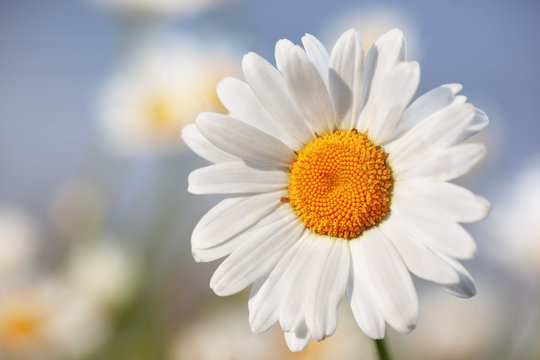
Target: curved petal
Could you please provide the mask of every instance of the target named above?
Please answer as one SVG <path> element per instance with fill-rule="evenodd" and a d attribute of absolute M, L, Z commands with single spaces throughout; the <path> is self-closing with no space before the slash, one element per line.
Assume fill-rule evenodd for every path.
<path fill-rule="evenodd" d="M 455 96 L 462 88 L 462 84 L 445 84 L 429 91 L 419 97 L 403 112 L 403 116 L 396 129 L 394 136 L 395 139 L 407 131 L 426 118 L 452 104 L 455 100 Z"/>
<path fill-rule="evenodd" d="M 305 310 L 305 321 L 311 335 L 315 340 L 319 341 L 334 333 L 337 325 L 337 307 L 345 292 L 349 271 L 350 254 L 347 240 L 339 238 L 323 238 L 317 240 L 323 242 L 325 248 L 323 259 L 316 267 L 318 272 L 318 280 L 315 284 L 311 284 L 309 291 L 305 296 L 306 305 Z"/>
<path fill-rule="evenodd" d="M 380 87 L 373 91 L 371 99 L 373 106 L 368 124 L 368 132 L 371 138 L 377 143 L 382 144 L 391 138 L 400 119 L 401 119 L 403 112 L 415 94 L 420 80 L 420 68 L 418 62 L 401 62 L 391 70 L 382 82 Z"/>
<path fill-rule="evenodd" d="M 243 81 L 232 77 L 226 77 L 217 84 L 217 95 L 223 104 L 231 114 L 234 117 L 254 127 L 264 131 L 283 142 L 293 149 L 301 148 L 302 145 L 283 130 L 279 124 L 271 117 L 255 95 L 249 85 Z"/>
<path fill-rule="evenodd" d="M 400 218 L 399 224 L 417 241 L 432 249 L 454 258 L 464 259 L 473 257 L 476 252 L 476 245 L 473 239 L 463 227 L 453 221 L 446 211 L 442 212 L 428 203 L 417 198 L 411 197 L 406 198 L 402 194 L 392 207 L 392 211 Z"/>
<path fill-rule="evenodd" d="M 188 192 L 195 194 L 219 194 L 242 193 L 255 193 L 275 191 L 287 188 L 289 178 L 287 172 L 276 170 L 271 171 L 254 169 L 241 162 L 230 162 L 212 165 L 194 170 L 188 177 Z"/>
<path fill-rule="evenodd" d="M 311 335 L 308 330 L 304 322 L 299 328 L 294 331 L 285 331 L 284 336 L 287 344 L 289 348 L 292 352 L 299 352 L 304 350 L 308 344 L 311 338 Z"/>
<path fill-rule="evenodd" d="M 253 53 L 249 53 L 243 57 L 242 66 L 245 77 L 250 87 L 266 109 L 276 122 L 279 123 L 284 130 L 301 144 L 306 144 L 313 138 L 313 134 L 305 121 L 300 115 L 290 100 L 286 85 L 279 71 L 257 54 Z M 299 150 L 299 147 L 294 150 Z"/>
<path fill-rule="evenodd" d="M 207 212 L 198 222 L 193 231 L 191 239 L 192 249 L 207 249 L 215 246 L 240 233 L 254 224 L 262 218 L 271 213 L 278 208 L 281 203 L 280 198 L 287 196 L 287 190 L 273 192 L 254 195 L 235 197 L 224 199 Z"/>
<path fill-rule="evenodd" d="M 196 262 L 206 262 L 213 261 L 226 256 L 230 254 L 242 244 L 247 241 L 251 241 L 253 233 L 260 228 L 272 223 L 277 219 L 281 219 L 289 215 L 291 211 L 290 207 L 281 206 L 262 218 L 250 227 L 233 236 L 223 240 L 213 246 L 205 248 L 194 248 L 192 245 L 192 255 Z"/>
<path fill-rule="evenodd" d="M 373 291 L 374 291 L 369 278 L 364 252 L 361 243 L 362 239 L 354 239 L 349 241 L 349 245 L 351 256 L 351 271 L 347 291 L 352 312 L 358 325 L 366 335 L 374 339 L 382 339 L 385 335 L 385 324 L 384 319 L 377 307 L 375 303 Z"/>
<path fill-rule="evenodd" d="M 306 34 L 306 35 L 302 37 L 302 43 L 309 59 L 314 65 L 317 69 L 321 77 L 328 87 L 328 75 L 329 55 L 324 45 L 314 36 L 310 34 Z"/>
<path fill-rule="evenodd" d="M 471 170 L 485 157 L 486 151 L 485 145 L 480 143 L 469 143 L 455 146 L 443 150 L 430 157 L 423 159 L 417 159 L 417 161 L 411 161 L 397 169 L 393 168 L 393 170 L 399 177 L 406 178 L 425 178 L 434 181 L 447 181 L 461 176 L 467 173 Z"/>
<path fill-rule="evenodd" d="M 476 134 L 484 128 L 489 124 L 489 119 L 487 115 L 484 111 L 480 109 L 475 107 L 475 115 L 471 123 L 463 133 L 456 139 L 455 143 L 458 144 L 468 139 L 472 136 Z"/>
<path fill-rule="evenodd" d="M 386 32 L 377 39 L 373 45 L 377 50 L 378 55 L 372 81 L 372 89 L 375 89 L 382 84 L 383 80 L 393 67 L 399 63 L 406 60 L 406 46 L 403 34 L 399 29 L 395 28 Z"/>
<path fill-rule="evenodd" d="M 277 67 L 282 73 L 293 102 L 300 113 L 306 120 L 313 132 L 320 135 L 332 132 L 335 126 L 334 121 L 334 113 L 330 97 L 327 88 L 318 71 L 308 58 L 304 51 L 287 40 L 279 40 L 276 44 L 275 54 Z"/>
<path fill-rule="evenodd" d="M 490 204 L 485 198 L 476 195 L 467 189 L 451 183 L 434 181 L 419 180 L 409 182 L 406 190 L 425 200 L 430 202 L 432 206 L 444 209 L 451 215 L 454 221 L 463 222 L 473 222 L 481 220 L 487 216 L 490 209 Z"/>
<path fill-rule="evenodd" d="M 369 230 L 362 238 L 361 244 L 362 244 L 368 272 L 374 290 L 375 301 L 379 310 L 389 324 L 395 329 L 400 332 L 409 332 L 415 328 L 418 316 L 418 301 L 416 292 L 410 275 L 398 253 L 383 233 L 376 228 Z"/>
<path fill-rule="evenodd" d="M 275 324 L 279 319 L 280 307 L 283 301 L 283 297 L 294 283 L 294 280 L 285 275 L 290 272 L 289 268 L 293 267 L 297 268 L 299 264 L 293 260 L 297 253 L 308 243 L 306 240 L 310 230 L 305 230 L 303 235 L 287 253 L 282 258 L 265 281 L 261 284 L 257 282 L 252 289 L 248 303 L 250 324 L 253 332 L 257 333 L 265 331 Z M 295 331 L 297 327 L 288 330 Z"/>
<path fill-rule="evenodd" d="M 356 128 L 362 132 L 366 130 L 371 117 L 374 106 L 373 100 L 373 96 L 383 84 L 390 71 L 399 63 L 406 60 L 406 48 L 403 33 L 398 29 L 391 29 L 377 39 L 369 51 L 365 63 L 365 82 L 363 98 L 364 107 L 357 121 Z"/>
<path fill-rule="evenodd" d="M 469 298 L 476 295 L 476 285 L 472 277 L 464 267 L 458 262 L 441 254 L 441 255 L 456 271 L 459 275 L 459 282 L 455 284 L 447 285 L 443 286 L 445 290 L 455 296 L 465 298 Z"/>
<path fill-rule="evenodd" d="M 226 115 L 211 113 L 201 113 L 196 120 L 197 126 L 203 135 L 213 144 L 224 151 L 245 160 L 265 165 L 277 167 L 289 167 L 296 157 L 295 153 L 286 145 L 276 138 L 266 133 L 239 120 Z"/>
<path fill-rule="evenodd" d="M 364 57 L 363 46 L 357 31 L 352 29 L 344 33 L 337 41 L 332 51 L 329 66 L 329 89 L 333 104 L 336 124 L 338 129 L 347 130 L 351 129 L 356 125 L 356 121 L 361 111 L 363 92 Z"/>
<path fill-rule="evenodd" d="M 279 313 L 279 319 L 281 327 L 285 331 L 294 331 L 305 321 L 306 295 L 313 285 L 318 283 L 318 270 L 316 265 L 320 266 L 324 254 L 323 252 L 328 250 L 329 242 L 319 241 L 313 233 L 309 232 L 302 240 L 298 242 L 298 248 L 292 260 L 283 277 L 289 283 L 284 294 Z"/>
<path fill-rule="evenodd" d="M 399 216 L 394 215 L 378 228 L 387 236 L 395 247 L 409 270 L 414 274 L 420 278 L 440 284 L 454 284 L 459 281 L 459 277 L 456 271 L 452 267 L 433 251 L 417 241 L 408 233 L 406 228 L 400 226 Z"/>
<path fill-rule="evenodd" d="M 198 155 L 208 161 L 213 163 L 217 163 L 235 161 L 239 161 L 238 158 L 223 151 L 215 146 L 203 136 L 197 128 L 195 124 L 188 124 L 182 130 L 182 139 L 188 146 L 188 147 Z"/>
<path fill-rule="evenodd" d="M 393 169 L 399 172 L 402 168 L 407 166 L 409 162 L 418 161 L 419 158 L 430 156 L 433 152 L 444 149 L 452 144 L 470 124 L 474 116 L 474 107 L 470 104 L 454 104 L 432 115 L 419 123 L 401 137 L 385 146 L 385 150 L 389 155 L 388 159 Z"/>
<path fill-rule="evenodd" d="M 211 279 L 210 286 L 218 296 L 227 296 L 239 292 L 264 275 L 270 272 L 282 257 L 299 238 L 304 230 L 304 226 L 292 210 L 288 216 L 278 219 L 274 222 L 252 232 L 250 241 L 243 242 L 217 269 Z"/>

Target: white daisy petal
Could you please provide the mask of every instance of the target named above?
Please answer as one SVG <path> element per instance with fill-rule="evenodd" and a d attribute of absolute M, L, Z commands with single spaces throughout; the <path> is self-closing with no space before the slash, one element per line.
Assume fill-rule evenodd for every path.
<path fill-rule="evenodd" d="M 321 264 L 321 259 L 325 254 L 321 252 L 328 249 L 323 241 L 316 241 L 318 237 L 310 232 L 297 243 L 298 249 L 291 260 L 290 264 L 283 275 L 282 281 L 287 282 L 286 289 L 280 308 L 279 315 L 280 325 L 284 331 L 295 331 L 305 320 L 304 311 L 306 307 L 306 300 L 305 296 L 313 284 L 317 283 L 319 270 L 316 266 Z"/>
<path fill-rule="evenodd" d="M 245 160 L 266 165 L 278 167 L 289 167 L 295 156 L 294 152 L 286 145 L 276 138 L 266 133 L 239 120 L 226 115 L 211 113 L 201 113 L 196 120 L 197 126 L 203 135 L 213 144 L 226 152 Z"/>
<path fill-rule="evenodd" d="M 217 84 L 217 95 L 223 104 L 231 114 L 234 117 L 256 128 L 262 130 L 280 140 L 292 148 L 301 148 L 301 144 L 284 131 L 280 126 L 268 113 L 264 108 L 247 83 L 238 79 L 231 77 L 227 77 Z"/>
<path fill-rule="evenodd" d="M 393 67 L 399 63 L 406 60 L 406 48 L 403 33 L 398 29 L 391 29 L 377 39 L 373 45 L 376 51 L 376 61 L 372 80 L 371 81 L 371 91 L 377 90 L 378 87 L 382 85 L 384 79 Z"/>
<path fill-rule="evenodd" d="M 304 51 L 287 40 L 281 40 L 276 43 L 276 63 L 278 68 L 282 73 L 293 102 L 308 124 L 314 132 L 320 135 L 333 131 L 335 126 L 334 121 L 334 113 L 331 100 L 326 86 L 318 71 L 308 58 Z"/>
<path fill-rule="evenodd" d="M 364 129 L 367 122 L 367 117 L 362 118 L 361 115 L 367 102 L 368 101 L 372 86 L 372 82 L 376 68 L 379 54 L 378 48 L 375 46 L 371 46 L 365 58 L 364 63 L 364 67 L 363 82 L 360 112 L 359 116 L 354 120 L 356 121 L 355 126 L 358 129 Z"/>
<path fill-rule="evenodd" d="M 347 289 L 347 293 L 353 314 L 358 325 L 369 337 L 376 339 L 382 339 L 385 335 L 385 323 L 383 318 L 374 301 L 373 288 L 369 279 L 368 272 L 361 239 L 354 239 L 349 242 L 351 257 L 351 272 Z"/>
<path fill-rule="evenodd" d="M 364 57 L 363 46 L 357 31 L 352 29 L 343 34 L 336 43 L 331 54 L 329 69 L 329 88 L 334 109 L 336 124 L 339 129 L 349 130 L 353 128 L 360 113 L 362 104 L 363 92 Z"/>
<path fill-rule="evenodd" d="M 440 284 L 456 284 L 459 280 L 459 276 L 455 270 L 437 254 L 419 242 L 415 241 L 414 237 L 407 232 L 407 229 L 400 226 L 400 221 L 398 216 L 392 215 L 395 219 L 380 226 L 380 230 L 385 234 L 395 247 L 401 256 L 406 266 L 412 273 L 421 278 L 427 280 Z"/>
<path fill-rule="evenodd" d="M 299 238 L 304 229 L 303 224 L 298 219 L 292 210 L 289 215 L 254 231 L 251 235 L 252 239 L 241 244 L 218 268 L 211 279 L 210 286 L 218 296 L 227 296 L 239 292 L 248 286 L 260 277 L 269 273 L 286 252 Z"/>
<path fill-rule="evenodd" d="M 213 247 L 238 234 L 275 210 L 281 203 L 280 199 L 287 195 L 287 191 L 283 190 L 267 193 L 247 196 L 233 197 L 223 200 L 207 212 L 198 222 L 193 231 L 191 239 L 192 249 L 207 249 Z"/>
<path fill-rule="evenodd" d="M 455 142 L 456 144 L 464 141 L 476 134 L 484 128 L 489 124 L 489 119 L 486 113 L 482 110 L 478 108 L 475 108 L 475 115 L 472 122 L 469 126 L 461 135 Z"/>
<path fill-rule="evenodd" d="M 299 328 L 294 331 L 284 331 L 284 335 L 287 345 L 292 352 L 299 352 L 305 349 L 309 342 L 311 338 L 311 336 L 304 322 Z"/>
<path fill-rule="evenodd" d="M 417 198 L 409 197 L 406 201 L 402 198 L 394 204 L 392 210 L 399 217 L 401 226 L 417 241 L 432 249 L 454 258 L 464 259 L 473 257 L 476 252 L 476 244 L 470 235 L 463 227 L 456 223 L 450 218 L 428 203 Z"/>
<path fill-rule="evenodd" d="M 474 107 L 470 104 L 454 104 L 432 115 L 419 123 L 401 137 L 385 146 L 385 150 L 389 155 L 389 160 L 393 168 L 398 172 L 406 165 L 434 152 L 445 148 L 452 144 L 458 137 L 470 124 L 474 116 Z"/>
<path fill-rule="evenodd" d="M 418 316 L 418 301 L 416 292 L 411 278 L 398 253 L 383 233 L 375 228 L 363 235 L 362 244 L 368 272 L 374 290 L 375 301 L 379 310 L 389 324 L 397 331 L 407 333 L 415 328 Z"/>
<path fill-rule="evenodd" d="M 196 262 L 207 262 L 216 260 L 230 254 L 245 242 L 252 241 L 253 236 L 258 229 L 290 215 L 290 208 L 281 206 L 262 218 L 250 227 L 231 237 L 224 239 L 223 236 L 219 236 L 220 242 L 213 241 L 214 246 L 203 248 L 195 248 L 192 240 L 192 253 Z M 246 223 L 240 222 L 240 226 Z"/>
<path fill-rule="evenodd" d="M 188 191 L 194 194 L 215 194 L 238 193 L 254 193 L 267 192 L 285 189 L 288 185 L 288 175 L 286 172 L 277 170 L 260 170 L 252 168 L 241 162 L 230 162 L 226 163 L 220 163 L 197 169 L 190 173 L 188 180 L 189 184 Z"/>
<path fill-rule="evenodd" d="M 446 84 L 431 90 L 421 96 L 417 99 L 403 112 L 403 116 L 393 136 L 398 137 L 429 116 L 439 111 L 453 103 L 455 96 L 463 87 L 459 84 Z"/>
<path fill-rule="evenodd" d="M 460 222 L 475 222 L 481 220 L 487 216 L 490 208 L 490 203 L 484 197 L 477 196 L 467 189 L 451 183 L 443 182 L 421 181 L 416 181 L 411 183 L 407 190 L 430 202 L 433 206 L 443 208 L 450 213 L 454 220 Z"/>
<path fill-rule="evenodd" d="M 290 277 L 284 275 L 290 272 L 289 267 L 298 266 L 293 260 L 296 254 L 309 242 L 305 240 L 310 232 L 306 230 L 300 240 L 286 253 L 267 278 L 262 285 L 252 288 L 248 304 L 249 310 L 249 320 L 253 332 L 257 333 L 265 331 L 275 324 L 279 319 L 280 307 L 283 301 L 283 297 L 291 286 L 295 285 Z M 309 264 L 309 259 L 306 258 L 305 266 Z M 290 328 L 293 331 L 297 328 Z"/>
<path fill-rule="evenodd" d="M 381 144 L 386 142 L 392 136 L 405 108 L 409 103 L 416 92 L 420 78 L 420 70 L 418 62 L 402 62 L 394 67 L 385 78 L 380 87 L 372 95 L 372 100 L 376 109 L 372 114 L 371 122 L 368 122 L 368 132 L 375 142 Z"/>
<path fill-rule="evenodd" d="M 250 86 L 263 105 L 276 122 L 301 144 L 305 144 L 311 140 L 313 135 L 309 127 L 290 101 L 288 92 L 284 81 L 278 70 L 258 55 L 254 53 L 249 53 L 243 57 L 242 65 L 243 71 L 247 81 Z"/>
<path fill-rule="evenodd" d="M 397 172 L 401 178 L 427 178 L 436 181 L 447 181 L 462 176 L 472 169 L 485 157 L 486 149 L 484 144 L 476 143 L 468 143 L 451 147 L 438 152 L 435 156 L 429 157 L 423 161 L 416 161 L 401 167 Z"/>
<path fill-rule="evenodd" d="M 310 34 L 306 34 L 306 35 L 302 37 L 302 43 L 309 59 L 314 64 L 326 85 L 328 85 L 328 73 L 329 55 L 324 45 L 314 36 Z"/>
<path fill-rule="evenodd" d="M 316 266 L 318 270 L 318 279 L 316 283 L 312 284 L 306 296 L 305 320 L 310 333 L 315 340 L 319 341 L 334 333 L 337 325 L 337 307 L 345 292 L 349 271 L 349 267 L 350 255 L 347 240 L 336 238 L 329 238 L 322 237 L 323 245 L 327 251 L 318 251 L 325 254 L 323 260 Z"/>
<path fill-rule="evenodd" d="M 195 153 L 209 162 L 216 163 L 234 161 L 238 161 L 238 158 L 223 151 L 212 144 L 203 136 L 194 124 L 189 124 L 182 129 L 182 139 Z"/>
<path fill-rule="evenodd" d="M 443 286 L 445 290 L 455 296 L 465 298 L 469 298 L 476 295 L 476 286 L 475 282 L 472 277 L 466 269 L 458 262 L 441 254 L 439 255 L 452 266 L 459 275 L 459 282 L 455 284 L 447 285 Z"/>

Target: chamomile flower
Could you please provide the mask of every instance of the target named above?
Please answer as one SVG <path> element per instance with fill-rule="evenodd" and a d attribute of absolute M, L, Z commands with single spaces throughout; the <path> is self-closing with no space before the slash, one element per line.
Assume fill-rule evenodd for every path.
<path fill-rule="evenodd" d="M 183 126 L 194 121 L 198 113 L 204 109 L 220 112 L 225 111 L 217 97 L 215 89 L 217 82 L 227 73 L 234 72 L 231 59 L 226 54 L 198 49 L 187 44 L 178 44 L 170 42 L 142 49 L 129 64 L 112 77 L 106 84 L 98 102 L 98 115 L 103 133 L 111 151 L 118 154 L 133 155 L 146 151 L 161 151 L 175 149 L 182 145 L 178 135 Z"/>
<path fill-rule="evenodd" d="M 104 337 L 106 329 L 104 320 L 99 312 L 83 299 L 72 292 L 61 283 L 50 279 L 36 279 L 32 281 L 2 287 L 0 294 L 0 358 L 17 359 L 52 359 L 85 355 L 100 344 Z"/>
<path fill-rule="evenodd" d="M 124 249 L 115 244 L 114 240 L 108 237 L 89 243 L 74 244 L 69 254 L 66 265 L 65 274 L 66 283 L 76 292 L 93 303 L 99 308 L 109 312 L 117 310 L 128 303 L 135 290 L 137 283 L 137 274 L 135 262 Z"/>
<path fill-rule="evenodd" d="M 384 338 L 386 323 L 401 332 L 409 332 L 415 327 L 418 313 L 417 295 L 409 272 L 438 284 L 457 296 L 469 297 L 475 294 L 475 286 L 470 274 L 455 260 L 473 257 L 476 250 L 475 242 L 458 222 L 473 222 L 485 217 L 489 208 L 488 201 L 449 181 L 469 171 L 485 155 L 483 144 L 461 142 L 487 125 L 487 116 L 458 94 L 462 86 L 455 84 L 441 85 L 412 101 L 418 86 L 420 74 L 418 62 L 407 62 L 404 37 L 400 30 L 393 29 L 381 36 L 373 45 L 365 58 L 360 37 L 355 30 L 345 31 L 329 54 L 315 37 L 308 35 L 302 38 L 305 50 L 286 40 L 277 41 L 275 54 L 277 69 L 253 52 L 245 55 L 242 64 L 246 81 L 226 77 L 218 86 L 218 97 L 231 114 L 201 113 L 194 124 L 183 128 L 183 139 L 198 155 L 215 164 L 193 171 L 189 177 L 189 191 L 195 194 L 233 194 L 212 208 L 199 222 L 192 233 L 192 252 L 196 261 L 211 261 L 227 256 L 213 275 L 210 285 L 216 294 L 224 296 L 236 293 L 252 284 L 249 305 L 249 319 L 253 332 L 263 332 L 279 322 L 291 351 L 302 351 L 312 338 L 319 341 L 333 334 L 337 325 L 337 306 L 346 293 L 358 326 L 372 338 Z"/>

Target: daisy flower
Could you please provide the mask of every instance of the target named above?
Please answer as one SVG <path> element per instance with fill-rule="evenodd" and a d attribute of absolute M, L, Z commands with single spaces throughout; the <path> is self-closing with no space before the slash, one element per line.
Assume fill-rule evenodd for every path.
<path fill-rule="evenodd" d="M 147 151 L 162 151 L 175 149 L 182 145 L 177 135 L 186 124 L 193 122 L 198 113 L 205 109 L 220 112 L 225 111 L 217 97 L 215 89 L 217 83 L 225 74 L 234 72 L 232 61 L 226 54 L 198 49 L 189 45 L 166 42 L 157 46 L 151 46 L 141 50 L 130 63 L 115 74 L 108 80 L 98 100 L 98 116 L 104 136 L 112 152 L 123 155 L 133 155 Z"/>
<path fill-rule="evenodd" d="M 287 40 L 278 41 L 275 50 L 277 69 L 255 53 L 247 53 L 242 62 L 246 82 L 228 77 L 217 85 L 218 96 L 230 114 L 201 113 L 194 124 L 183 128 L 183 139 L 198 155 L 215 164 L 193 171 L 189 177 L 189 192 L 196 194 L 234 194 L 215 206 L 199 222 L 192 233 L 192 252 L 196 261 L 211 261 L 227 256 L 212 276 L 210 285 L 216 294 L 223 296 L 234 294 L 253 284 L 249 301 L 249 319 L 253 332 L 263 332 L 279 322 L 291 351 L 302 351 L 312 338 L 319 341 L 333 334 L 337 325 L 337 306 L 346 293 L 358 326 L 373 339 L 384 338 L 386 322 L 399 332 L 410 332 L 417 322 L 418 300 L 410 273 L 438 284 L 457 296 L 469 297 L 475 294 L 475 286 L 470 274 L 455 260 L 470 258 L 476 253 L 476 243 L 458 222 L 473 222 L 485 217 L 490 206 L 486 200 L 448 181 L 466 173 L 484 157 L 485 148 L 482 144 L 461 142 L 487 125 L 487 116 L 458 94 L 462 86 L 455 84 L 443 85 L 424 94 L 411 103 L 419 82 L 419 63 L 406 61 L 405 41 L 401 31 L 393 29 L 381 36 L 370 49 L 365 59 L 361 39 L 355 30 L 345 31 L 329 54 L 315 37 L 308 35 L 302 38 L 305 50 Z"/>
<path fill-rule="evenodd" d="M 49 279 L 37 279 L 21 284 L 14 284 L 1 288 L 0 297 L 0 358 L 33 359 L 54 359 L 67 357 L 80 356 L 86 354 L 100 344 L 106 331 L 104 319 L 89 303 L 66 288 L 62 283 Z"/>
<path fill-rule="evenodd" d="M 108 237 L 89 243 L 83 243 L 75 244 L 69 253 L 64 274 L 67 284 L 76 292 L 93 303 L 99 308 L 108 312 L 117 311 L 127 304 L 134 293 L 137 283 L 137 274 L 135 261 L 126 251 L 116 244 L 114 240 Z"/>

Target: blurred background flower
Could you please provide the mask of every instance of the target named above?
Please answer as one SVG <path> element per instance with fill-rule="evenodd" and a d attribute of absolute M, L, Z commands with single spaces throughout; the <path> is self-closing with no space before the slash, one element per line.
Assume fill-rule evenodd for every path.
<path fill-rule="evenodd" d="M 213 359 L 227 354 L 240 359 L 375 359 L 373 344 L 361 334 L 348 309 L 342 310 L 336 334 L 322 343 L 311 342 L 302 354 L 289 353 L 277 327 L 261 335 L 250 334 L 245 303 L 247 292 L 225 300 L 214 296 L 207 283 L 217 264 L 195 264 L 190 253 L 189 239 L 196 222 L 221 197 L 210 197 L 199 203 L 186 193 L 188 173 L 205 162 L 183 148 L 179 130 L 201 111 L 224 111 L 216 97 L 215 85 L 223 76 L 238 76 L 241 55 L 252 50 L 272 60 L 275 42 L 280 38 L 299 39 L 308 32 L 331 44 L 342 31 L 353 26 L 361 32 L 366 47 L 385 29 L 401 26 L 407 38 L 409 56 L 422 61 L 422 79 L 418 95 L 443 83 L 462 82 L 471 102 L 485 110 L 491 121 L 480 141 L 488 145 L 487 161 L 460 183 L 492 200 L 492 216 L 488 221 L 466 227 L 479 242 L 479 256 L 466 265 L 478 282 L 478 297 L 465 303 L 418 283 L 422 311 L 417 331 L 405 336 L 389 332 L 390 350 L 396 359 L 539 359 L 540 351 L 536 340 L 540 334 L 540 299 L 538 281 L 538 175 L 540 148 L 536 103 L 540 74 L 536 59 L 540 54 L 538 11 L 540 4 L 534 1 L 424 1 L 372 0 L 298 1 L 88 0 L 1 0 L 0 5 L 0 162 L 0 359 L 183 359 Z"/>
<path fill-rule="evenodd" d="M 226 52 L 203 50 L 201 46 L 196 46 L 193 41 L 178 35 L 173 43 L 169 41 L 140 49 L 133 58 L 113 75 L 104 88 L 98 104 L 98 115 L 106 138 L 112 151 L 125 154 L 156 150 L 164 150 L 178 148 L 181 144 L 180 134 L 182 127 L 194 120 L 198 113 L 205 111 L 223 112 L 225 110 L 216 95 L 216 84 L 227 75 L 237 73 L 237 66 Z"/>
<path fill-rule="evenodd" d="M 5 207 L 0 210 L 0 247 L 3 251 L 0 251 L 0 284 L 4 282 L 8 282 L 20 276 L 24 269 L 32 265 L 36 257 L 37 237 L 36 230 L 31 218 L 20 210 L 13 208 Z"/>

